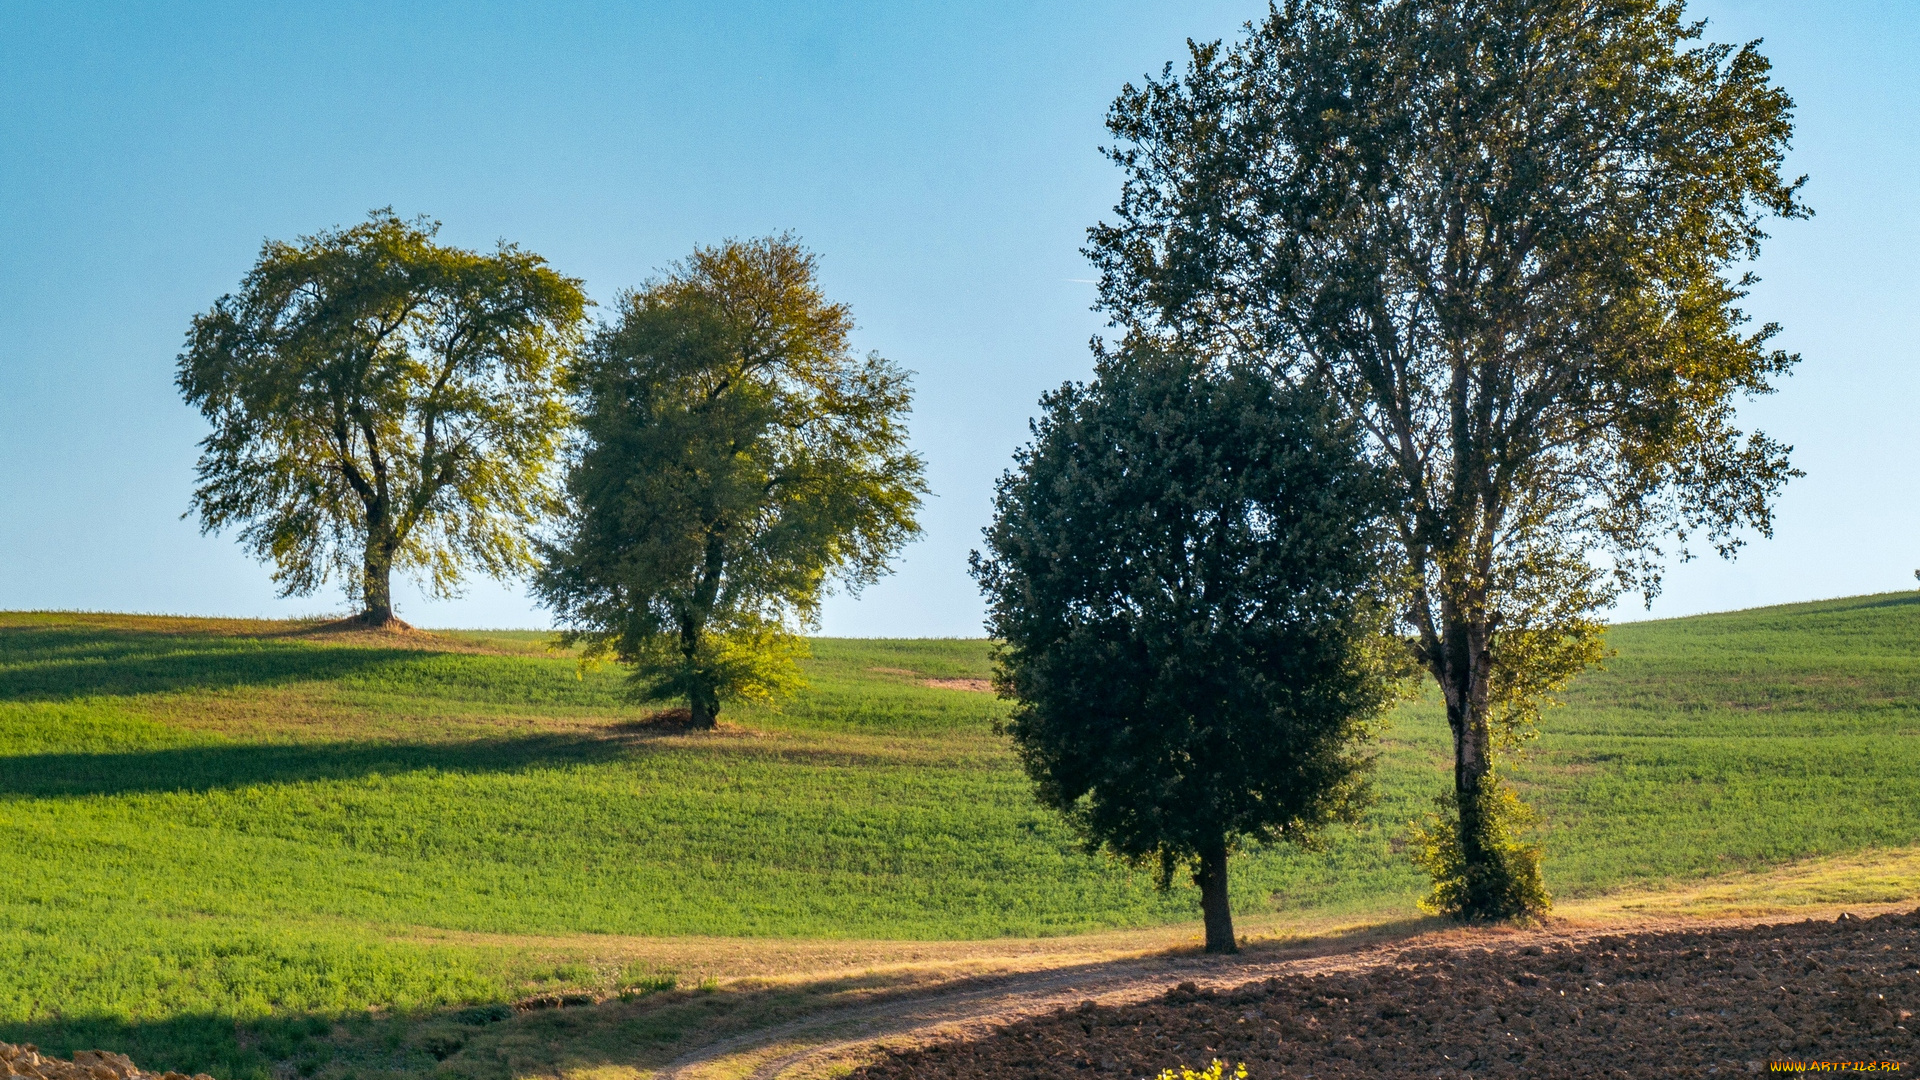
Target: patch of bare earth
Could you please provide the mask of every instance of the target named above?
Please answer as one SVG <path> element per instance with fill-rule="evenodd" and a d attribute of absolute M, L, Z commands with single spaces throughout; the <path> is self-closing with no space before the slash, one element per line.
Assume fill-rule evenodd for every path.
<path fill-rule="evenodd" d="M 358 617 L 339 619 L 296 618 L 283 620 L 111 614 L 79 612 L 0 612 L 0 625 L 16 627 L 38 624 L 90 627 L 105 631 L 184 638 L 231 638 L 309 641 L 323 644 L 420 651 L 510 655 L 547 655 L 554 652 L 549 641 L 503 643 L 483 633 L 443 632 L 420 629 L 397 619 L 378 625 Z"/>
<path fill-rule="evenodd" d="M 372 624 L 360 617 L 332 621 L 289 625 L 276 630 L 249 636 L 288 638 L 368 648 L 497 655 L 517 655 L 512 651 L 485 642 L 457 637 L 417 628 L 397 619 L 381 624 Z"/>
<path fill-rule="evenodd" d="M 910 669 L 887 667 L 870 667 L 865 670 L 871 673 L 900 676 L 915 680 L 921 685 L 929 688 L 973 692 L 994 693 L 991 680 L 984 678 L 938 678 L 926 677 L 923 673 Z"/>
<path fill-rule="evenodd" d="M 102 1051 L 78 1051 L 69 1061 L 42 1055 L 33 1044 L 17 1045 L 0 1042 L 0 1076 L 24 1078 L 28 1080 L 213 1080 L 205 1074 L 197 1074 L 190 1078 L 178 1072 L 156 1073 L 140 1071 L 125 1055 Z"/>
<path fill-rule="evenodd" d="M 854 1071 L 855 1080 L 1056 1077 L 1075 1074 L 1147 1077 L 1174 1066 L 1246 1062 L 1250 1077 L 1545 1077 L 1712 1076 L 1764 1071 L 1769 1061 L 1910 1062 L 1914 1057 L 1913 1016 L 1920 1008 L 1920 912 L 1782 924 L 1698 926 L 1604 931 L 1456 932 L 1349 956 L 1275 965 L 1225 963 L 1144 998 L 1121 987 L 997 1027 L 899 1049 Z M 1249 981 L 1262 965 L 1276 970 Z"/>
<path fill-rule="evenodd" d="M 978 678 L 958 678 L 944 679 L 931 678 L 923 680 L 923 685 L 931 688 L 984 693 L 993 693 L 991 680 Z"/>

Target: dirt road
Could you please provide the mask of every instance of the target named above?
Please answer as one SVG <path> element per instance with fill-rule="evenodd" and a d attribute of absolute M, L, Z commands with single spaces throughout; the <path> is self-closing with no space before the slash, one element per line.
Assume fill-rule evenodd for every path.
<path fill-rule="evenodd" d="M 1431 923 L 1379 927 L 1362 935 L 1253 949 L 1234 958 L 1165 955 L 953 981 L 832 1011 L 709 1045 L 674 1062 L 662 1075 L 679 1080 L 818 1077 L 858 1063 L 869 1080 L 1058 1075 L 1067 1070 L 1134 1078 L 1219 1056 L 1248 1062 L 1251 1076 L 1607 1075 L 1720 1075 L 1775 1058 L 1898 1059 L 1909 1052 L 1906 1018 L 1920 1008 L 1920 913 L 1788 924 L 1664 919 L 1624 927 L 1557 925 L 1535 930 L 1433 928 Z"/>

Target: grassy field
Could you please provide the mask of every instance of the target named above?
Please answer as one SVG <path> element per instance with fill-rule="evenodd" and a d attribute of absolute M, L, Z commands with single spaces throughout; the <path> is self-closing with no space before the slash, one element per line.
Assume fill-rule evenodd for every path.
<path fill-rule="evenodd" d="M 861 939 L 966 940 L 1047 937 L 1171 924 L 1196 917 L 1190 890 L 1159 895 L 1148 877 L 1080 852 L 1054 819 L 1030 805 L 1025 782 L 991 724 L 1005 707 L 990 695 L 927 683 L 986 675 L 984 642 L 818 640 L 807 670 L 813 687 L 781 711 L 735 710 L 717 734 L 671 734 L 620 703 L 618 674 L 547 654 L 542 634 L 460 633 L 400 640 L 286 624 L 25 613 L 0 615 L 0 839 L 10 857 L 0 879 L 0 1038 L 63 1052 L 90 1045 L 130 1051 L 142 1064 L 239 1076 L 457 1073 L 496 1076 L 549 1070 L 558 1050 L 457 1051 L 488 1015 L 471 1009 L 541 991 L 674 990 L 627 1039 L 670 1044 L 692 1022 L 713 1023 L 740 999 L 696 991 L 704 979 L 751 970 L 724 956 L 783 953 L 817 939 L 858 957 Z M 1920 594 L 1897 594 L 1617 627 L 1608 669 L 1583 677 L 1518 772 L 1549 824 L 1549 884 L 1564 898 L 1591 897 L 1920 842 L 1920 656 Z M 1235 907 L 1255 923 L 1410 910 L 1422 884 L 1397 848 L 1445 779 L 1445 723 L 1430 699 L 1404 708 L 1384 740 L 1377 807 L 1366 823 L 1334 833 L 1324 852 L 1262 851 L 1235 862 Z M 761 940 L 761 945 L 688 945 L 700 938 Z"/>

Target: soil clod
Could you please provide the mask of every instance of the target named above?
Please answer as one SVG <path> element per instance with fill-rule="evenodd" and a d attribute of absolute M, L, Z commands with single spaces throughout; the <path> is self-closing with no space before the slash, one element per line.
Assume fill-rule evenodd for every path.
<path fill-rule="evenodd" d="M 16 1077 L 34 1080 L 213 1080 L 205 1074 L 188 1075 L 175 1072 L 155 1073 L 142 1071 L 125 1055 L 100 1050 L 85 1050 L 74 1053 L 70 1061 L 42 1055 L 33 1044 L 15 1045 L 0 1041 L 0 1077 Z"/>

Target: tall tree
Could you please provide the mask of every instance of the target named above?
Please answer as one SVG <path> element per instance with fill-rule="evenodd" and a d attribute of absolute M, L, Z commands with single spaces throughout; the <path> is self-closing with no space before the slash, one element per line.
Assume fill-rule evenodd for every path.
<path fill-rule="evenodd" d="M 291 244 L 269 240 L 238 291 L 195 319 L 178 363 L 177 386 L 213 425 L 202 446 L 193 505 L 206 532 L 243 522 L 241 538 L 260 558 L 273 561 L 282 595 L 309 594 L 336 572 L 346 580 L 369 626 L 394 623 L 390 577 L 395 568 L 418 574 L 434 595 L 450 594 L 467 568 L 502 577 L 532 565 L 526 531 L 554 501 L 550 466 L 569 417 L 559 379 L 578 337 L 586 300 L 579 281 L 553 272 L 540 257 L 508 244 L 486 255 L 436 244 L 437 223 L 379 211 L 352 228 L 323 232 Z"/>
<path fill-rule="evenodd" d="M 1524 737 L 1543 700 L 1600 654 L 1597 612 L 1626 590 L 1657 591 L 1666 538 L 1702 536 L 1727 556 L 1746 526 L 1768 533 L 1772 498 L 1791 475 L 1785 446 L 1735 427 L 1738 398 L 1767 392 L 1798 358 L 1767 347 L 1776 327 L 1744 328 L 1745 262 L 1758 253 L 1766 217 L 1807 215 L 1781 168 L 1793 107 L 1755 46 L 1706 45 L 1677 0 L 1285 0 L 1235 45 L 1193 44 L 1188 68 L 1123 90 L 1108 119 L 1127 178 L 1115 221 L 1090 230 L 1104 305 L 1121 323 L 1269 364 L 1279 379 L 1317 379 L 1363 426 L 1404 499 L 1397 532 L 1414 588 L 1407 612 L 1419 659 L 1441 686 L 1454 739 L 1453 823 L 1434 835 L 1458 849 L 1430 865 L 1449 867 L 1436 899 L 1463 918 L 1505 917 L 1544 905 L 1533 849 L 1510 836 L 1493 753 L 1503 739 Z"/>
<path fill-rule="evenodd" d="M 1397 647 L 1389 636 L 1394 563 L 1383 524 L 1387 484 L 1360 455 L 1358 434 L 1312 391 L 1282 390 L 1258 373 L 1214 371 L 1190 353 L 1136 341 L 1100 359 L 1091 385 L 1067 385 L 1045 397 L 1033 440 L 999 484 L 986 556 L 973 556 L 973 570 L 990 600 L 989 632 L 1000 641 L 996 685 L 1018 703 L 1007 728 L 1043 803 L 1061 812 L 1088 842 L 1131 862 L 1157 864 L 1162 888 L 1185 866 L 1200 890 L 1208 952 L 1235 951 L 1228 885 L 1228 853 L 1245 842 L 1308 842 L 1322 825 L 1350 817 L 1361 801 L 1370 758 L 1364 743 L 1373 722 L 1395 700 Z"/>
<path fill-rule="evenodd" d="M 795 684 L 800 629 L 814 624 L 823 594 L 833 582 L 855 591 L 886 573 L 890 556 L 919 531 L 913 517 L 925 488 L 922 461 L 908 450 L 904 420 L 911 402 L 906 373 L 876 354 L 855 355 L 848 340 L 853 323 L 848 307 L 828 301 L 818 287 L 815 257 L 788 235 L 700 248 L 665 276 L 622 298 L 618 320 L 597 333 L 576 374 L 584 445 L 567 481 L 572 510 L 536 581 L 536 591 L 589 653 L 632 665 L 636 694 L 644 700 L 686 700 L 695 726 L 711 726 L 728 698 L 766 699 Z"/>

